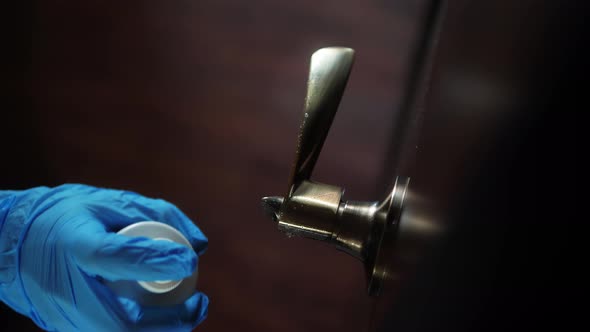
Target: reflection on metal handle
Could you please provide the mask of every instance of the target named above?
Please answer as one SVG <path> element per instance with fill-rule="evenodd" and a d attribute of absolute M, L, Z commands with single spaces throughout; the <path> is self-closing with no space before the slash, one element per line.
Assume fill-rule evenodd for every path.
<path fill-rule="evenodd" d="M 337 47 L 329 47 L 318 50 L 312 55 L 305 104 L 304 115 L 298 138 L 295 160 L 289 182 L 287 197 L 292 194 L 298 185 L 304 180 L 308 180 L 312 172 L 340 102 L 350 74 L 354 58 L 354 52 L 351 48 Z"/>

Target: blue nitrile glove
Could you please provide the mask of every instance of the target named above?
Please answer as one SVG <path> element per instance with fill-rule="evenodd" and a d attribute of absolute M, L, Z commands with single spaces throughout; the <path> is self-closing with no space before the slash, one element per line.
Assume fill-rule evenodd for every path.
<path fill-rule="evenodd" d="M 191 275 L 207 245 L 207 238 L 179 209 L 164 200 L 148 198 L 133 192 L 99 188 L 77 184 L 67 184 L 55 188 L 39 187 L 21 191 L 0 191 L 0 299 L 16 311 L 30 318 L 41 328 L 53 331 L 190 331 L 206 317 L 209 302 L 207 296 L 199 292 L 182 304 L 169 307 L 144 307 L 129 299 L 117 297 L 102 281 L 107 280 L 177 280 Z M 130 224 L 147 220 L 153 220 L 167 223 L 180 231 L 191 243 L 197 255 L 190 248 L 168 241 L 159 241 L 141 237 L 128 237 L 114 233 Z"/>

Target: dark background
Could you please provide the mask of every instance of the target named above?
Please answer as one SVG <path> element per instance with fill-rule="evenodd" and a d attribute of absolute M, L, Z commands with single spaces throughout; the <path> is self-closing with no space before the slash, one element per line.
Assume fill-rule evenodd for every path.
<path fill-rule="evenodd" d="M 336 3 L 319 1 L 231 0 L 181 1 L 25 1 L 3 11 L 11 19 L 3 42 L 2 87 L 4 94 L 0 120 L 1 127 L 0 188 L 11 189 L 75 182 L 137 191 L 147 196 L 160 197 L 175 203 L 200 226 L 211 242 L 209 249 L 201 261 L 199 288 L 211 297 L 209 316 L 199 331 L 366 331 L 370 319 L 371 301 L 366 295 L 362 265 L 343 254 L 308 240 L 285 238 L 262 213 L 259 201 L 262 196 L 285 193 L 301 116 L 310 54 L 320 47 L 337 45 L 355 48 L 357 56 L 348 86 L 314 176 L 322 182 L 345 186 L 347 199 L 367 200 L 381 198 L 378 181 L 383 169 L 390 129 L 404 89 L 410 53 L 424 9 L 424 1 L 343 0 Z M 11 315 L 8 309 L 2 309 L 2 323 Z M 23 318 L 19 325 L 33 326 Z"/>
<path fill-rule="evenodd" d="M 2 89 L 0 188 L 18 188 L 74 182 L 133 190 L 174 202 L 190 216 L 210 238 L 210 249 L 201 261 L 200 288 L 211 297 L 210 316 L 199 329 L 205 331 L 367 331 L 373 303 L 366 295 L 362 265 L 345 255 L 311 241 L 284 238 L 260 211 L 260 196 L 284 193 L 302 108 L 309 57 L 315 49 L 332 44 L 356 48 L 357 59 L 345 96 L 314 175 L 319 181 L 345 186 L 347 199 L 380 199 L 388 174 L 397 173 L 414 176 L 400 225 L 407 227 L 418 221 L 441 223 L 446 230 L 437 241 L 427 240 L 414 276 L 401 285 L 401 291 L 380 299 L 377 324 L 389 331 L 573 330 L 577 316 L 573 298 L 582 293 L 571 267 L 588 261 L 575 255 L 585 251 L 570 233 L 586 220 L 577 216 L 580 187 L 576 159 L 586 151 L 579 142 L 580 111 L 586 110 L 587 45 L 586 9 L 582 1 L 451 1 L 432 65 L 432 84 L 423 105 L 403 98 L 421 20 L 425 13 L 425 1 L 341 1 L 336 4 L 307 1 L 130 1 L 126 2 L 24 1 L 5 11 L 14 20 L 5 31 Z M 403 248 L 421 244 L 400 232 L 394 257 L 418 261 Z M 2 318 L 20 319 L 3 309 Z M 21 316 L 19 324 L 33 326 Z"/>

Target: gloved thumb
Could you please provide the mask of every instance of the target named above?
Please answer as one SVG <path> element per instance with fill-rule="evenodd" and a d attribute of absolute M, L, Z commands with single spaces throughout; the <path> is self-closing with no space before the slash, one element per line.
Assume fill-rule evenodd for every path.
<path fill-rule="evenodd" d="M 141 280 L 145 281 L 166 280 L 179 280 L 190 276 L 197 266 L 198 256 L 191 248 L 174 242 L 150 239 L 145 237 L 130 237 L 113 233 L 102 232 L 102 234 L 87 234 L 79 237 L 75 242 L 74 256 L 79 267 L 88 274 L 94 276 L 99 276 L 111 281 L 122 280 Z"/>

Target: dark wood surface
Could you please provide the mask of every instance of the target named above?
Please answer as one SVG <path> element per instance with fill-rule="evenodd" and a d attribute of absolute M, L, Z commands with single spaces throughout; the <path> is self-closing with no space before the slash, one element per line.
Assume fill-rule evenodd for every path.
<path fill-rule="evenodd" d="M 176 204 L 196 222 L 210 239 L 210 248 L 201 260 L 199 288 L 211 297 L 209 316 L 198 331 L 365 331 L 369 324 L 372 302 L 365 294 L 365 282 L 361 264 L 348 256 L 310 240 L 285 238 L 262 212 L 259 204 L 261 196 L 285 193 L 305 94 L 309 56 L 319 47 L 338 45 L 355 48 L 357 56 L 347 89 L 313 177 L 322 182 L 345 186 L 347 199 L 377 199 L 382 195 L 377 182 L 382 170 L 389 133 L 404 86 L 409 51 L 413 43 L 424 1 L 242 1 L 229 0 L 191 1 L 35 1 L 20 6 L 17 30 L 7 48 L 14 57 L 3 66 L 9 74 L 2 81 L 9 89 L 1 115 L 3 151 L 0 178 L 3 187 L 18 188 L 74 182 L 134 190 L 148 196 L 164 198 Z"/>

